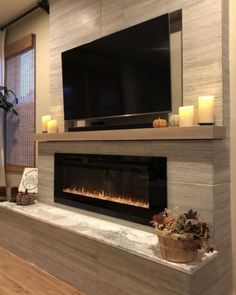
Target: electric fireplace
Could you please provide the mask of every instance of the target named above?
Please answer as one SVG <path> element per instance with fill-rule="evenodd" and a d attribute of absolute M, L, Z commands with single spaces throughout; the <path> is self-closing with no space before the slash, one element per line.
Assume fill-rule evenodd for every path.
<path fill-rule="evenodd" d="M 88 210 L 95 211 L 95 212 L 129 220 L 147 225 L 152 215 L 164 209 L 167 205 L 167 159 L 163 157 L 153 157 L 109 155 L 72 154 L 56 153 L 55 158 L 54 199 L 55 202 Z"/>

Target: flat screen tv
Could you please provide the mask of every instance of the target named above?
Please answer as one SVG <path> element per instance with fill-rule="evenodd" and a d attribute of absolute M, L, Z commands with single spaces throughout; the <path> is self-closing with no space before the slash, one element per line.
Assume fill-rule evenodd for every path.
<path fill-rule="evenodd" d="M 64 52 L 62 54 L 63 93 L 64 101 L 64 114 L 65 120 L 78 120 L 87 119 L 94 120 L 102 118 L 118 117 L 135 115 L 152 114 L 162 112 L 169 112 L 171 109 L 171 85 L 170 62 L 170 48 L 169 15 L 167 14 L 144 22 Z"/>

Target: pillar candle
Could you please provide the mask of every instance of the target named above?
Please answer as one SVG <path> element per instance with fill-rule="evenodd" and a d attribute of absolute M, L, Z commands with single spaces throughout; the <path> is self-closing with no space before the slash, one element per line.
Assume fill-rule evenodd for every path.
<path fill-rule="evenodd" d="M 214 124 L 214 96 L 199 96 L 198 99 L 198 123 L 201 125 L 207 124 Z"/>
<path fill-rule="evenodd" d="M 57 124 L 57 120 L 49 120 L 47 123 L 47 129 L 48 133 L 57 133 L 58 129 Z"/>
<path fill-rule="evenodd" d="M 194 106 L 192 105 L 188 106 L 185 106 L 179 107 L 179 127 L 190 127 L 194 125 Z"/>
<path fill-rule="evenodd" d="M 42 119 L 42 131 L 43 133 L 47 132 L 47 124 L 50 119 L 51 121 L 51 115 L 45 115 L 47 116 L 42 116 L 41 121 Z"/>

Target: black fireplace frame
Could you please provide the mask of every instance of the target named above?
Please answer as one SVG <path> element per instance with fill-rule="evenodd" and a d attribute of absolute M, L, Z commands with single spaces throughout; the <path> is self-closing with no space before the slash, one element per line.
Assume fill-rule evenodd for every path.
<path fill-rule="evenodd" d="M 122 159 L 135 163 L 142 157 L 138 156 L 131 156 L 109 155 L 80 154 L 54 153 L 54 201 L 61 204 L 95 212 L 101 214 L 111 216 L 116 218 L 123 219 L 142 224 L 148 225 L 152 216 L 167 207 L 167 158 L 163 157 L 157 157 L 145 156 L 141 158 L 147 162 L 150 181 L 149 195 L 152 195 L 153 201 L 150 197 L 150 208 L 145 208 L 128 205 L 105 200 L 88 198 L 82 195 L 78 195 L 79 199 L 72 194 L 63 192 L 62 184 L 63 182 L 63 173 L 61 168 L 67 165 L 71 165 L 80 167 L 81 163 L 85 161 L 94 161 L 95 159 L 102 164 L 106 161 L 122 163 Z M 158 198 L 156 198 L 153 189 L 158 193 Z M 157 173 L 158 175 L 158 179 L 156 179 Z"/>

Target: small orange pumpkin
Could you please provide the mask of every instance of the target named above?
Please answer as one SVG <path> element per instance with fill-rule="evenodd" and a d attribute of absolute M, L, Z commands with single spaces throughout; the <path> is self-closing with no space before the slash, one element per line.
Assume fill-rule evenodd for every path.
<path fill-rule="evenodd" d="M 159 119 L 155 119 L 153 122 L 153 127 L 156 128 L 160 128 L 167 127 L 167 125 L 168 125 L 166 120 L 165 119 L 157 118 Z"/>

